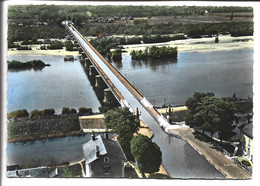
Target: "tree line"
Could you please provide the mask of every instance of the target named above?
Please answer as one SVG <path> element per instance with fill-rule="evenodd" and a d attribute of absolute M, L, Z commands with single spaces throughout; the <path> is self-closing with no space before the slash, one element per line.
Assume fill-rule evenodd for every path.
<path fill-rule="evenodd" d="M 131 54 L 132 59 L 135 59 L 139 60 L 144 59 L 161 59 L 168 58 L 177 59 L 178 52 L 177 51 L 177 47 L 165 47 L 167 46 L 159 47 L 153 46 L 151 47 L 147 47 L 144 51 L 140 50 L 135 50 L 131 51 L 130 56 Z"/>
<path fill-rule="evenodd" d="M 26 109 L 21 109 L 23 110 L 18 110 L 10 112 L 7 114 L 7 118 L 9 119 L 14 118 L 25 117 L 29 117 L 32 119 L 36 119 L 40 117 L 54 116 L 55 115 L 55 111 L 54 109 L 50 109 L 38 110 L 37 109 L 33 110 L 29 113 Z M 92 115 L 93 113 L 91 108 L 82 107 L 78 108 L 78 112 L 77 110 L 73 108 L 63 107 L 62 110 L 61 114 L 70 114 L 87 115 Z"/>
<path fill-rule="evenodd" d="M 145 24 L 132 25 L 128 25 L 128 26 L 120 24 L 93 26 L 87 26 L 82 28 L 78 28 L 80 33 L 86 36 L 96 36 L 100 33 L 107 35 L 121 34 L 130 35 L 153 35 L 174 34 L 183 33 L 193 38 L 202 37 L 202 35 L 211 35 L 221 33 L 229 33 L 233 36 L 253 35 L 253 30 L 254 24 L 251 22 L 234 22 L 226 23 L 200 23 L 196 24 L 188 23 L 184 24 L 180 23 L 179 24 L 173 23 L 165 23 L 153 25 Z M 61 27 L 57 26 L 48 26 L 30 27 L 14 25 L 9 25 L 8 30 L 8 42 L 42 39 L 56 38 L 58 39 L 65 38 L 66 34 L 65 29 Z M 128 38 L 128 42 L 132 41 L 137 42 L 136 40 Z M 149 38 L 142 38 L 145 39 L 151 39 Z"/>
<path fill-rule="evenodd" d="M 86 12 L 90 12 L 92 17 L 104 17 L 117 16 L 121 17 L 126 16 L 144 17 L 157 16 L 163 16 L 194 15 L 202 15 L 206 9 L 210 13 L 218 13 L 241 12 L 253 12 L 253 7 L 235 7 L 213 6 L 126 6 L 104 5 L 99 6 L 83 5 L 8 5 L 8 19 L 36 19 L 40 21 L 53 21 L 58 22 L 65 19 L 74 21 L 75 22 L 84 20 L 86 16 Z"/>

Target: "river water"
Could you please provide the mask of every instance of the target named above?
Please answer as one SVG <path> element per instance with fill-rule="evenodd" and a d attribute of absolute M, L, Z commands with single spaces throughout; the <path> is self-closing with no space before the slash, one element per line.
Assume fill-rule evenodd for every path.
<path fill-rule="evenodd" d="M 238 49 L 236 50 L 219 51 L 209 52 L 179 52 L 177 61 L 171 60 L 166 60 L 154 61 L 150 60 L 142 61 L 131 60 L 131 56 L 127 54 L 123 54 L 123 59 L 121 63 L 113 63 L 119 70 L 134 86 L 142 94 L 153 104 L 156 106 L 169 105 L 183 105 L 189 97 L 193 96 L 194 92 L 214 92 L 217 97 L 223 97 L 232 96 L 234 92 L 239 97 L 253 97 L 252 85 L 253 87 L 253 49 Z"/>
<path fill-rule="evenodd" d="M 169 60 L 153 61 L 149 60 L 143 61 L 132 61 L 129 54 L 123 54 L 123 59 L 121 63 L 113 63 L 119 70 L 150 102 L 156 106 L 169 105 L 184 105 L 187 98 L 192 97 L 194 92 L 213 92 L 219 97 L 232 96 L 234 92 L 239 97 L 253 97 L 253 49 L 239 49 L 235 50 L 208 52 L 179 52 L 177 61 Z M 80 107 L 91 107 L 95 113 L 100 105 L 90 84 L 78 60 L 73 62 L 64 62 L 63 56 L 53 56 L 41 55 L 37 56 L 15 55 L 10 55 L 7 60 L 14 60 L 27 61 L 35 59 L 40 59 L 52 65 L 37 71 L 32 69 L 30 70 L 8 71 L 8 112 L 24 108 L 30 110 L 39 109 L 54 108 L 58 114 L 63 107 L 79 108 Z"/>
<path fill-rule="evenodd" d="M 8 112 L 20 109 L 26 109 L 30 112 L 31 110 L 38 109 L 38 110 L 51 108 L 55 109 L 56 113 L 61 113 L 62 108 L 65 107 L 73 108 L 86 107 L 92 108 L 93 112 L 99 112 L 98 107 L 101 106 L 89 81 L 78 59 L 73 62 L 64 62 L 64 56 L 39 55 L 35 56 L 27 55 L 8 55 L 8 60 L 30 61 L 31 60 L 38 59 L 50 64 L 50 67 L 45 67 L 40 70 L 8 70 Z"/>

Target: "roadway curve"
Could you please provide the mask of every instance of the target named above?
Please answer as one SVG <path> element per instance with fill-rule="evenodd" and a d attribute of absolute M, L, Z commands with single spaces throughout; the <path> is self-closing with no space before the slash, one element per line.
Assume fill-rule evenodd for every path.
<path fill-rule="evenodd" d="M 73 34 L 74 38 L 78 41 L 83 49 L 87 51 L 103 71 L 115 86 L 116 88 L 130 105 L 132 109 L 138 108 L 141 113 L 140 119 L 149 126 L 149 128 L 154 132 L 153 141 L 158 144 L 162 152 L 162 163 L 171 178 L 201 178 L 212 179 L 214 178 L 223 179 L 226 177 L 222 174 L 204 158 L 196 151 L 185 141 L 168 134 L 160 127 L 158 123 L 148 110 L 141 104 L 139 99 L 131 93 L 125 85 L 111 70 L 104 62 L 100 57 L 98 53 L 94 50 L 92 46 L 87 43 L 83 37 L 79 35 L 77 31 L 68 26 L 69 30 Z"/>

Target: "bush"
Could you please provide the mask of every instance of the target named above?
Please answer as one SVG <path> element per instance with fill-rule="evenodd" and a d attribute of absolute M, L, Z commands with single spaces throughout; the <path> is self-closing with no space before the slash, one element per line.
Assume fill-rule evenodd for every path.
<path fill-rule="evenodd" d="M 32 50 L 31 47 L 18 45 L 16 49 L 19 50 Z"/>
<path fill-rule="evenodd" d="M 41 45 L 40 48 L 40 50 L 47 50 L 47 49 L 46 45 Z"/>
<path fill-rule="evenodd" d="M 53 109 L 46 109 L 42 112 L 44 112 L 44 116 L 53 116 L 55 114 L 55 110 Z"/>
<path fill-rule="evenodd" d="M 29 115 L 28 111 L 25 109 L 21 110 L 19 110 L 11 112 L 7 114 L 7 118 L 10 119 L 16 117 L 28 117 Z"/>
<path fill-rule="evenodd" d="M 64 45 L 66 49 L 66 51 L 74 51 L 73 47 L 74 47 L 73 43 L 71 41 L 68 41 L 64 42 Z"/>
<path fill-rule="evenodd" d="M 51 49 L 63 49 L 64 44 L 62 42 L 58 41 L 55 41 L 51 42 L 51 44 L 46 48 Z"/>
<path fill-rule="evenodd" d="M 89 108 L 81 107 L 78 109 L 79 115 L 89 115 L 93 114 L 92 109 L 93 108 Z"/>
<path fill-rule="evenodd" d="M 114 62 L 115 61 L 121 61 L 122 60 L 121 49 L 116 49 L 116 50 L 112 52 L 111 56 Z"/>
<path fill-rule="evenodd" d="M 73 108 L 71 108 L 63 107 L 62 112 L 62 114 L 72 114 L 73 112 L 73 114 L 78 112 Z"/>
<path fill-rule="evenodd" d="M 244 164 L 246 166 L 251 166 L 251 163 L 247 160 L 243 160 L 241 161 L 243 165 Z"/>
<path fill-rule="evenodd" d="M 53 116 L 55 114 L 55 110 L 53 109 L 46 109 L 44 110 L 35 110 L 31 111 L 30 116 L 31 119 L 36 119 L 40 117 Z"/>
<path fill-rule="evenodd" d="M 44 111 L 38 110 L 34 110 L 30 112 L 30 118 L 32 119 L 36 119 L 43 116 L 44 115 Z"/>

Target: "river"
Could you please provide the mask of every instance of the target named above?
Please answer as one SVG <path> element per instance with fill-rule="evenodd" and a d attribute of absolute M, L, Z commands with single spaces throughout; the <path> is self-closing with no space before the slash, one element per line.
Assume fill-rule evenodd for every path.
<path fill-rule="evenodd" d="M 188 98 L 193 96 L 194 92 L 214 92 L 217 97 L 223 97 L 232 96 L 234 92 L 239 97 L 253 97 L 253 92 L 252 88 L 253 84 L 253 49 L 237 49 L 235 50 L 231 50 L 208 52 L 179 52 L 178 56 L 178 60 L 166 60 L 154 61 L 150 60 L 142 61 L 131 60 L 131 56 L 129 54 L 123 53 L 123 58 L 121 63 L 113 63 L 117 68 L 139 91 L 142 94 L 153 104 L 156 106 L 169 105 L 184 105 L 187 99 Z"/>
<path fill-rule="evenodd" d="M 28 70 L 8 70 L 8 112 L 20 109 L 27 109 L 29 112 L 35 109 L 41 110 L 51 108 L 55 109 L 56 113 L 60 113 L 63 107 L 75 108 L 84 107 L 92 108 L 93 112 L 99 112 L 98 107 L 101 106 L 89 81 L 78 59 L 72 62 L 64 62 L 64 56 L 54 55 L 56 56 L 48 55 L 39 55 L 35 56 L 29 55 L 9 55 L 8 60 L 30 61 L 36 59 L 42 60 L 44 62 L 52 65 L 49 67 L 45 67 L 40 70 L 36 70 L 32 69 Z"/>
<path fill-rule="evenodd" d="M 150 102 L 156 106 L 169 105 L 184 105 L 187 98 L 192 97 L 193 93 L 197 91 L 202 92 L 213 92 L 219 97 L 223 97 L 232 96 L 234 92 L 239 97 L 253 97 L 253 49 L 238 49 L 236 50 L 205 52 L 179 52 L 177 61 L 169 60 L 153 61 L 149 60 L 143 61 L 132 61 L 129 54 L 123 53 L 123 58 L 121 63 L 113 63 L 119 70 Z M 54 108 L 58 114 L 63 107 L 79 108 L 80 107 L 91 107 L 94 112 L 98 112 L 99 103 L 91 86 L 78 60 L 73 62 L 64 62 L 63 56 L 56 56 L 40 55 L 36 56 L 18 55 L 9 55 L 8 60 L 15 60 L 27 61 L 35 59 L 40 59 L 47 63 L 51 63 L 51 67 L 46 67 L 39 71 L 31 70 L 8 71 L 8 112 L 24 108 L 28 110 Z"/>

